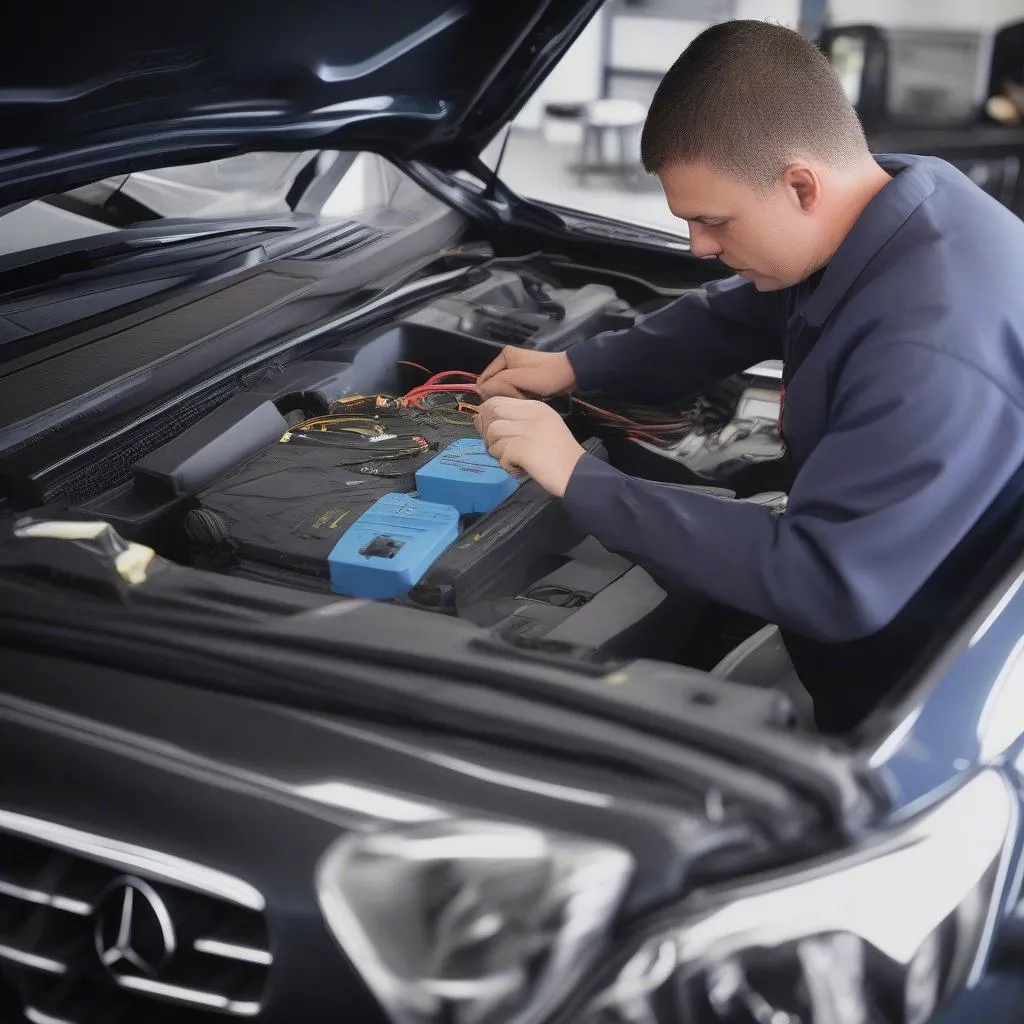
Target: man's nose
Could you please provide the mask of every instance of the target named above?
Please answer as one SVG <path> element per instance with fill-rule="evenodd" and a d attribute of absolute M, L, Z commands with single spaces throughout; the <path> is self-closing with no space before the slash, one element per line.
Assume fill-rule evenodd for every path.
<path fill-rule="evenodd" d="M 689 229 L 690 247 L 692 255 L 702 258 L 714 257 L 720 255 L 721 247 L 713 238 L 708 230 L 700 224 L 689 222 Z"/>

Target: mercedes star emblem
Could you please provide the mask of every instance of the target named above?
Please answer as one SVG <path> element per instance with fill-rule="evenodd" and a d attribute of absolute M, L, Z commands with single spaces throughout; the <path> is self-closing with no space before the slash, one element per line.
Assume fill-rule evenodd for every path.
<path fill-rule="evenodd" d="M 166 905 L 156 891 L 144 881 L 134 878 L 121 878 L 114 882 L 106 891 L 98 906 L 94 928 L 95 946 L 101 962 L 115 978 L 132 974 L 156 976 L 166 965 L 176 949 L 176 935 Z"/>

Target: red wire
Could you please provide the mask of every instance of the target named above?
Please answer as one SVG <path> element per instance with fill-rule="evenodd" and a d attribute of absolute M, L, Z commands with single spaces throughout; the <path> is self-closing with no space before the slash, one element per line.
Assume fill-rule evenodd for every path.
<path fill-rule="evenodd" d="M 422 399 L 429 395 L 438 394 L 458 394 L 476 390 L 475 385 L 478 375 L 463 371 L 443 371 L 431 375 L 425 383 L 408 391 L 403 397 L 404 403 L 421 409 Z M 455 383 L 450 381 L 453 377 L 464 378 L 466 383 Z"/>
<path fill-rule="evenodd" d="M 609 427 L 626 431 L 629 438 L 635 440 L 643 439 L 655 444 L 662 444 L 663 438 L 658 434 L 670 434 L 686 428 L 689 424 L 684 421 L 650 421 L 636 420 L 577 398 L 572 398 L 573 403 L 587 412 L 603 420 Z M 437 394 L 458 394 L 476 390 L 477 375 L 464 371 L 453 370 L 435 373 L 425 382 L 407 392 L 402 399 L 404 404 L 423 409 L 422 400 L 427 396 Z M 427 369 L 415 363 L 403 361 L 406 365 L 410 365 L 429 373 Z M 463 378 L 467 383 L 453 383 L 450 378 Z"/>
<path fill-rule="evenodd" d="M 422 371 L 429 377 L 431 375 L 431 371 L 424 366 L 418 363 L 406 360 L 399 360 L 398 364 L 412 367 Z"/>
<path fill-rule="evenodd" d="M 426 383 L 410 390 L 402 399 L 406 405 L 416 408 L 424 408 L 423 399 L 429 395 L 444 394 L 458 395 L 476 391 L 475 383 L 450 384 L 437 383 L 438 380 L 457 375 L 465 377 L 475 382 L 476 375 L 455 371 L 435 375 Z"/>
<path fill-rule="evenodd" d="M 476 383 L 468 383 L 461 384 L 424 384 L 411 389 L 412 392 L 456 392 L 461 391 L 476 390 Z"/>
<path fill-rule="evenodd" d="M 690 424 L 687 420 L 663 421 L 630 418 L 595 405 L 574 397 L 574 403 L 588 412 L 604 420 L 608 428 L 626 430 L 629 436 L 643 436 L 653 443 L 661 443 L 662 439 L 656 435 L 677 433 L 688 428 Z"/>
<path fill-rule="evenodd" d="M 435 374 L 425 383 L 430 384 L 435 384 L 439 383 L 445 378 L 456 376 L 466 378 L 473 382 L 477 381 L 479 375 L 463 371 L 445 371 Z"/>
<path fill-rule="evenodd" d="M 625 417 L 577 398 L 573 398 L 573 402 L 582 408 L 618 423 L 631 426 L 638 426 L 635 422 Z"/>
<path fill-rule="evenodd" d="M 425 385 L 412 389 L 403 397 L 407 399 L 422 397 L 431 394 L 454 394 L 470 392 L 475 392 L 477 389 L 475 385 Z"/>

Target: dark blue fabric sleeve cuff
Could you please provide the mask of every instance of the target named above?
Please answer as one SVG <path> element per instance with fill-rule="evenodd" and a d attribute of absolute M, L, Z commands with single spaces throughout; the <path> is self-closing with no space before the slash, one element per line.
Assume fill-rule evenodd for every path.
<path fill-rule="evenodd" d="M 614 372 L 610 366 L 609 349 L 586 340 L 568 350 L 567 355 L 576 380 L 576 390 L 583 394 L 600 394 L 604 389 L 610 373 Z"/>
<path fill-rule="evenodd" d="M 575 525 L 585 533 L 605 534 L 604 526 L 607 519 L 607 501 L 602 502 L 602 493 L 606 499 L 616 488 L 625 475 L 606 462 L 588 453 L 579 460 L 569 481 L 564 498 L 564 504 Z"/>

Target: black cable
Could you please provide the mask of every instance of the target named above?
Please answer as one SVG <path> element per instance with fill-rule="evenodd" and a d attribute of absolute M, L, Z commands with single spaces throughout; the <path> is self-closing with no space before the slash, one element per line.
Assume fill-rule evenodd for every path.
<path fill-rule="evenodd" d="M 185 519 L 185 529 L 190 538 L 205 547 L 213 547 L 221 545 L 229 539 L 230 535 L 227 525 L 219 514 L 203 507 L 190 510 Z"/>
<path fill-rule="evenodd" d="M 115 201 L 125 187 L 132 176 L 133 172 L 126 174 L 117 187 L 107 198 L 103 203 L 101 207 L 101 212 L 106 214 L 111 203 Z"/>
<path fill-rule="evenodd" d="M 527 599 L 539 601 L 557 607 L 572 609 L 582 607 L 592 598 L 592 594 L 555 584 L 538 585 L 527 591 L 523 596 Z"/>
<path fill-rule="evenodd" d="M 352 464 L 357 465 L 367 461 L 375 461 L 386 458 L 410 457 L 422 454 L 430 450 L 429 444 L 426 448 L 422 446 L 385 447 L 381 444 L 373 445 L 363 445 L 352 443 L 324 434 L 295 434 L 292 439 L 303 438 L 306 442 L 339 449 L 355 453 L 360 453 L 362 457 L 354 462 L 339 464 L 344 465 Z"/>

